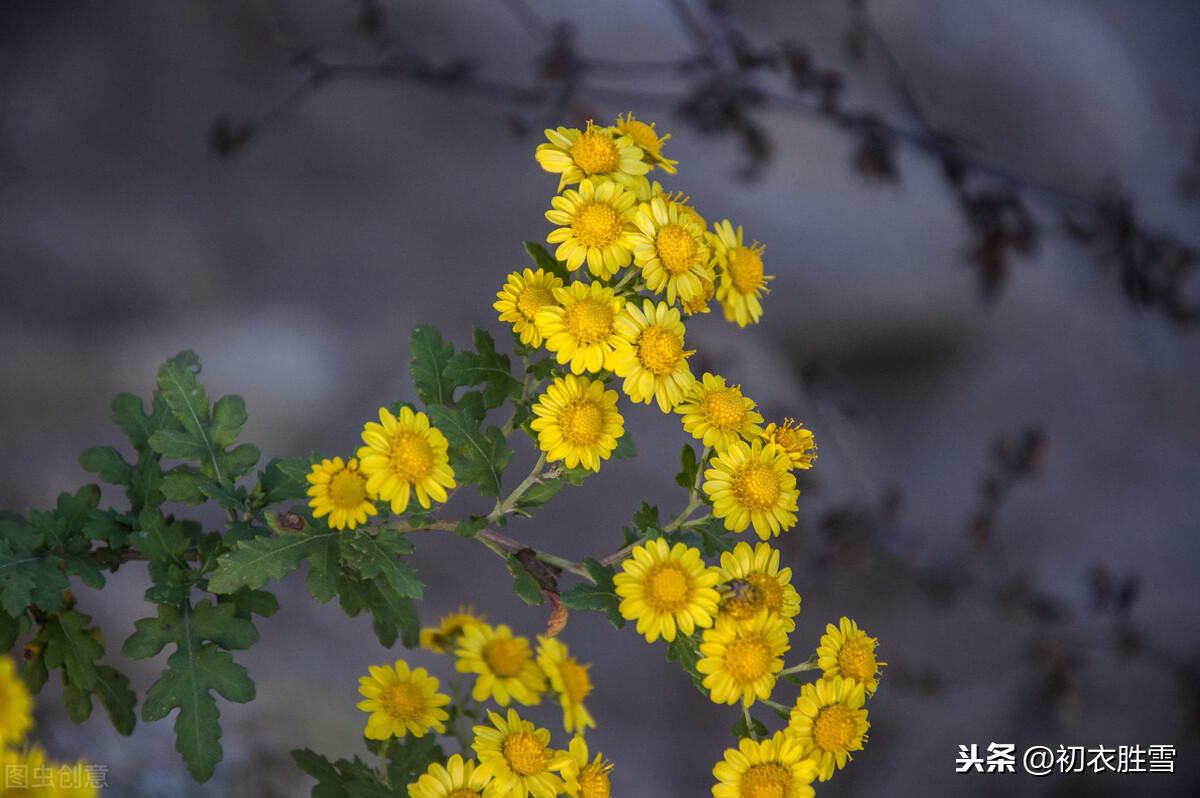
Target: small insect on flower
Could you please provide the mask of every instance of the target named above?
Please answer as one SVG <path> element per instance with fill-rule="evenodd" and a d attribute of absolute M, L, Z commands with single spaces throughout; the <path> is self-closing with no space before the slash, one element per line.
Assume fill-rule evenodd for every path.
<path fill-rule="evenodd" d="M 716 588 L 721 597 L 718 607 L 725 612 L 730 604 L 741 605 L 755 605 L 764 599 L 762 590 L 746 579 L 737 578 L 718 584 Z"/>

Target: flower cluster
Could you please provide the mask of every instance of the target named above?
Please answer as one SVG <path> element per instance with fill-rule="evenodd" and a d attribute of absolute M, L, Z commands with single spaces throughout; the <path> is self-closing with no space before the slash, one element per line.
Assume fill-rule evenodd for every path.
<path fill-rule="evenodd" d="M 19 675 L 15 661 L 10 656 L 0 656 L 0 772 L 5 780 L 1 794 L 29 794 L 47 798 L 95 798 L 105 780 L 102 769 L 80 760 L 73 764 L 58 763 L 48 760 L 42 747 L 27 740 L 27 736 L 34 726 L 32 697 L 28 688 Z"/>
<path fill-rule="evenodd" d="M 379 410 L 380 423 L 368 422 L 362 434 L 363 445 L 348 463 L 337 457 L 315 464 L 308 475 L 310 503 L 315 517 L 328 516 L 328 525 L 335 529 L 353 528 L 367 522 L 367 515 L 377 515 L 377 502 L 389 503 L 392 514 L 401 514 L 407 511 L 413 492 L 422 507 L 428 509 L 431 505 L 431 498 L 444 503 L 448 497 L 445 489 L 456 487 L 448 456 L 448 443 L 444 435 L 431 425 L 427 415 L 403 405 L 395 415 L 387 407 Z"/>
<path fill-rule="evenodd" d="M 455 653 L 455 671 L 476 676 L 470 695 L 476 705 L 457 704 L 456 716 L 474 718 L 483 714 L 484 702 L 493 701 L 507 714 L 487 710 L 488 724 L 473 725 L 471 745 L 479 761 L 454 754 L 444 765 L 433 761 L 425 774 L 408 787 L 410 798 L 446 798 L 450 796 L 527 796 L 549 798 L 563 794 L 588 798 L 607 798 L 610 794 L 608 774 L 612 767 L 600 754 L 590 761 L 584 732 L 596 724 L 583 702 L 593 688 L 587 670 L 592 666 L 579 664 L 560 640 L 538 636 L 536 652 L 527 637 L 515 636 L 506 625 L 493 626 L 466 607 L 442 618 L 439 626 L 421 630 L 421 645 L 436 653 Z M 451 696 L 438 692 L 439 680 L 420 668 L 412 669 L 401 659 L 393 666 L 372 666 L 369 676 L 360 678 L 359 692 L 365 697 L 357 706 L 369 714 L 364 736 L 381 741 L 410 734 L 419 738 L 432 730 L 444 734 L 451 715 L 441 708 L 451 702 Z M 522 719 L 512 704 L 537 705 L 548 691 L 562 707 L 564 730 L 574 735 L 566 751 L 550 748 L 550 732 Z"/>
<path fill-rule="evenodd" d="M 754 401 L 720 375 L 691 372 L 684 319 L 705 312 L 715 297 L 727 318 L 741 326 L 760 321 L 769 276 L 764 275 L 761 244 L 745 244 L 742 230 L 726 220 L 710 226 L 685 195 L 669 192 L 646 176 L 656 168 L 674 175 L 676 163 L 661 152 L 668 136 L 628 114 L 606 128 L 590 123 L 585 130 L 562 128 L 546 131 L 547 142 L 537 148 L 536 159 L 545 170 L 560 175 L 558 190 L 545 217 L 555 226 L 545 239 L 556 246 L 553 265 L 511 273 L 493 305 L 525 347 L 544 347 L 563 370 L 533 405 L 530 428 L 549 461 L 594 470 L 614 452 L 625 427 L 613 383 L 634 403 L 656 403 L 662 412 L 679 414 L 684 431 L 703 442 L 710 465 L 702 489 L 728 530 L 742 532 L 751 526 L 763 541 L 795 524 L 797 490 L 793 469 L 810 467 L 814 456 L 813 435 L 790 420 L 765 426 Z"/>

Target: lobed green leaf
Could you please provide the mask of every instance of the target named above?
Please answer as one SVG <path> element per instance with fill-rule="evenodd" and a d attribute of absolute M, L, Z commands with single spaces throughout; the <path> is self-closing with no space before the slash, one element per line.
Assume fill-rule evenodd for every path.
<path fill-rule="evenodd" d="M 453 401 L 454 382 L 445 375 L 446 367 L 454 353 L 453 345 L 443 340 L 439 332 L 432 326 L 425 324 L 419 324 L 414 329 L 409 339 L 409 348 L 412 359 L 409 368 L 418 397 L 428 406 L 448 404 Z"/>
<path fill-rule="evenodd" d="M 482 395 L 485 409 L 499 408 L 507 398 L 520 399 L 523 384 L 513 377 L 509 358 L 496 352 L 494 339 L 486 330 L 476 327 L 472 329 L 476 352 L 461 351 L 451 357 L 446 365 L 444 376 L 457 386 L 485 385 Z"/>
<path fill-rule="evenodd" d="M 501 474 L 513 457 L 514 452 L 508 448 L 502 431 L 494 426 L 489 426 L 485 435 L 480 435 L 479 424 L 465 410 L 433 404 L 428 411 L 433 425 L 445 435 L 448 441 L 450 461 L 457 480 L 465 484 L 478 484 L 480 495 L 497 497 L 501 496 Z"/>

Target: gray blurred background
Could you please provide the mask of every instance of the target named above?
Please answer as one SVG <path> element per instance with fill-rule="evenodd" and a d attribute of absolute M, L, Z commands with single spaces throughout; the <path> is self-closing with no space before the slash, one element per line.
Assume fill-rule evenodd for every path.
<path fill-rule="evenodd" d="M 1017 259 L 994 304 L 984 303 L 968 255 L 970 232 L 934 161 L 910 147 L 897 149 L 898 182 L 867 181 L 850 166 L 857 140 L 817 117 L 767 109 L 760 116 L 774 153 L 756 181 L 738 179 L 745 158 L 734 137 L 706 137 L 636 91 L 678 92 L 686 79 L 601 73 L 573 108 L 606 121 L 627 110 L 672 134 L 666 151 L 681 167 L 663 180 L 713 221 L 728 218 L 762 243 L 772 282 L 762 325 L 738 331 L 713 313 L 688 325 L 694 366 L 739 381 L 770 418 L 794 416 L 815 432 L 821 456 L 801 481 L 800 525 L 778 541 L 804 601 L 788 664 L 815 648 L 826 624 L 848 614 L 879 641 L 885 668 L 866 748 L 817 795 L 1193 795 L 1198 787 L 1196 659 L 1199 654 L 1200 350 L 1196 334 L 1125 301 L 1115 273 L 1061 232 L 1054 206 L 1032 205 L 1045 232 L 1036 255 Z M 406 372 L 408 332 L 423 321 L 464 347 L 474 324 L 509 342 L 490 305 L 508 273 L 528 265 L 520 241 L 543 239 L 556 180 L 533 161 L 542 128 L 577 121 L 479 93 L 398 80 L 334 79 L 288 102 L 305 70 L 288 64 L 295 45 L 310 45 L 331 62 L 374 62 L 378 39 L 356 27 L 360 4 L 344 2 L 5 2 L 0 24 L 0 507 L 43 507 L 89 480 L 75 458 L 89 444 L 121 444 L 107 407 L 118 390 L 149 395 L 159 363 L 187 347 L 200 354 L 209 395 L 243 394 L 251 417 L 243 435 L 271 456 L 353 453 L 363 424 L 396 398 L 415 398 Z M 934 125 L 955 130 L 1006 171 L 1089 197 L 1109 181 L 1132 196 L 1148 225 L 1196 246 L 1200 208 L 1179 195 L 1200 127 L 1200 12 L 1191 0 L 1131 4 L 1114 0 L 921 0 L 868 7 Z M 256 703 L 222 706 L 225 757 L 210 785 L 192 786 L 174 750 L 169 721 L 140 725 L 131 741 L 117 736 L 101 712 L 78 728 L 64 719 L 54 683 L 39 697 L 38 734 L 55 755 L 106 764 L 110 796 L 307 795 L 308 784 L 286 752 L 305 745 L 331 756 L 364 755 L 356 687 L 367 666 L 404 657 L 450 679 L 451 659 L 381 648 L 366 622 L 313 602 L 297 574 L 274 587 L 283 609 L 258 625 L 263 642 L 238 656 L 259 686 Z M 594 614 L 573 613 L 562 638 L 593 671 L 591 748 L 613 760 L 615 796 L 707 795 L 737 712 L 701 697 L 656 646 Z M 515 8 L 573 22 L 583 56 L 671 62 L 690 45 L 669 2 L 476 2 L 385 3 L 381 33 L 442 65 L 469 56 L 482 76 L 533 87 L 539 42 Z M 671 514 L 686 500 L 672 482 L 684 433 L 652 406 L 621 406 L 641 456 L 609 463 L 580 489 L 567 490 L 540 516 L 505 530 L 530 544 L 572 558 L 610 553 L 643 498 Z M 730 20 L 757 45 L 787 38 L 806 44 L 818 64 L 845 73 L 844 105 L 907 123 L 878 57 L 859 64 L 846 55 L 843 2 L 737 3 Z M 543 629 L 547 613 L 513 597 L 504 565 L 482 546 L 443 534 L 417 536 L 414 562 L 428 586 L 422 622 L 468 603 L 530 637 Z M 1175 774 L 955 775 L 960 744 L 1176 745 Z M 1016 480 L 992 520 L 988 546 L 970 531 L 997 438 L 1042 430 L 1041 471 Z M 130 564 L 102 594 L 79 593 L 115 651 L 151 608 L 140 601 L 147 577 Z M 209 147 L 213 120 L 257 120 L 253 138 L 224 159 Z M 143 692 L 164 664 L 113 660 Z M 543 706 L 528 713 L 566 747 L 556 708 Z M 507 476 L 510 488 L 534 459 L 525 440 Z M 445 511 L 458 518 L 477 506 L 465 496 Z M 776 698 L 790 704 L 798 688 L 780 685 Z"/>

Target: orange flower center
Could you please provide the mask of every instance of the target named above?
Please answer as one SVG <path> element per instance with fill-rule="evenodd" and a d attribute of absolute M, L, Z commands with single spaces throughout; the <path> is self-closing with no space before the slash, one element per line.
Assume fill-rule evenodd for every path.
<path fill-rule="evenodd" d="M 516 302 L 516 307 L 526 320 L 533 321 L 537 311 L 540 307 L 557 304 L 549 288 L 539 285 L 527 285 L 520 293 Z"/>
<path fill-rule="evenodd" d="M 746 404 L 738 388 L 722 388 L 709 393 L 700 401 L 700 409 L 706 420 L 711 424 L 723 430 L 737 430 L 745 423 L 747 415 Z"/>
<path fill-rule="evenodd" d="M 609 304 L 592 298 L 585 298 L 572 304 L 566 311 L 566 326 L 578 344 L 586 346 L 601 343 L 612 333 L 613 312 Z"/>
<path fill-rule="evenodd" d="M 758 461 L 750 461 L 743 465 L 735 475 L 732 481 L 733 491 L 740 505 L 753 512 L 764 512 L 773 508 L 781 492 L 779 478 L 771 467 Z"/>
<path fill-rule="evenodd" d="M 783 606 L 783 590 L 775 579 L 768 574 L 760 573 L 752 573 L 744 578 L 759 590 L 766 608 L 774 612 L 782 614 Z"/>
<path fill-rule="evenodd" d="M 525 730 L 508 735 L 503 742 L 502 752 L 511 769 L 520 776 L 529 776 L 542 772 L 545 767 L 546 754 L 544 744 L 533 734 Z"/>
<path fill-rule="evenodd" d="M 572 218 L 571 227 L 577 239 L 585 246 L 605 249 L 617 241 L 624 227 L 622 218 L 615 208 L 606 203 L 594 201 L 579 206 Z"/>
<path fill-rule="evenodd" d="M 392 470 L 408 483 L 417 483 L 429 476 L 434 466 L 434 453 L 431 445 L 419 432 L 395 432 L 390 442 L 389 457 Z"/>
<path fill-rule="evenodd" d="M 510 678 L 518 676 L 526 659 L 526 653 L 516 640 L 508 638 L 498 638 L 485 644 L 482 651 L 483 658 L 493 673 L 501 677 Z"/>
<path fill-rule="evenodd" d="M 569 153 L 576 165 L 587 175 L 608 173 L 617 168 L 620 162 L 620 150 L 616 143 L 609 137 L 599 132 L 594 127 L 590 127 L 570 146 Z"/>
<path fill-rule="evenodd" d="M 792 787 L 792 779 L 788 770 L 778 763 L 769 762 L 752 765 L 742 777 L 738 786 L 738 794 L 743 798 L 791 798 L 794 794 Z"/>
<path fill-rule="evenodd" d="M 559 669 L 563 684 L 563 691 L 570 702 L 576 704 L 580 704 L 593 689 L 587 672 L 589 665 L 582 666 L 577 663 L 575 658 L 571 657 L 559 665 Z"/>
<path fill-rule="evenodd" d="M 813 739 L 822 750 L 833 753 L 847 752 L 857 739 L 857 725 L 851 710 L 841 703 L 837 703 L 820 710 L 813 724 Z"/>
<path fill-rule="evenodd" d="M 770 646 L 761 634 L 748 634 L 733 639 L 726 647 L 725 664 L 727 672 L 737 684 L 743 685 L 752 683 L 769 673 L 772 658 Z"/>
<path fill-rule="evenodd" d="M 763 263 L 760 255 L 762 248 L 749 248 L 742 246 L 737 246 L 728 251 L 727 262 L 727 268 L 734 287 L 741 294 L 752 294 L 765 284 Z"/>
<path fill-rule="evenodd" d="M 672 274 L 677 275 L 682 274 L 689 270 L 696 261 L 698 246 L 696 240 L 684 227 L 673 224 L 667 224 L 657 232 L 655 239 L 656 250 L 663 267 Z"/>
<path fill-rule="evenodd" d="M 657 376 L 663 376 L 672 373 L 677 367 L 684 356 L 682 339 L 672 330 L 658 326 L 651 326 L 642 331 L 637 342 L 639 359 L 644 368 Z"/>
<path fill-rule="evenodd" d="M 838 667 L 841 674 L 862 684 L 866 685 L 873 680 L 878 668 L 871 641 L 866 638 L 859 638 L 845 642 L 837 656 Z"/>
<path fill-rule="evenodd" d="M 329 498 L 334 505 L 343 509 L 355 509 L 364 502 L 367 495 L 365 478 L 355 470 L 347 468 L 332 476 L 329 485 Z"/>
<path fill-rule="evenodd" d="M 655 612 L 666 614 L 675 614 L 685 609 L 692 593 L 690 577 L 679 564 L 673 561 L 656 563 L 646 572 L 643 582 L 643 591 L 646 603 Z"/>
<path fill-rule="evenodd" d="M 381 692 L 380 701 L 386 713 L 392 718 L 401 722 L 416 720 L 425 708 L 424 694 L 418 686 L 410 682 L 402 681 L 386 685 Z"/>
<path fill-rule="evenodd" d="M 603 432 L 604 418 L 602 410 L 595 402 L 585 398 L 579 398 L 566 405 L 559 413 L 559 423 L 564 441 L 570 446 L 580 448 L 588 448 L 596 444 Z"/>

